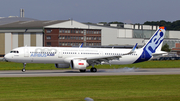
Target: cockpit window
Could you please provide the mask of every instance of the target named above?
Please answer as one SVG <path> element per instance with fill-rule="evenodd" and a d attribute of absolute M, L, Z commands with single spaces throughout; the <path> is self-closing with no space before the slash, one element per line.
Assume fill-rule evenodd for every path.
<path fill-rule="evenodd" d="M 10 51 L 10 53 L 19 53 L 19 51 Z"/>

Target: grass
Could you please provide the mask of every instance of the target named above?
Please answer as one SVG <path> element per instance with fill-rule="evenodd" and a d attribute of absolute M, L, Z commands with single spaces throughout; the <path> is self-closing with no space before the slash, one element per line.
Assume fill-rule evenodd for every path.
<path fill-rule="evenodd" d="M 148 61 L 134 64 L 122 65 L 99 65 L 95 66 L 96 68 L 101 69 L 106 69 L 121 68 L 128 67 L 133 68 L 131 67 L 142 68 L 179 68 L 180 66 L 180 60 L 170 60 L 168 61 Z M 26 69 L 29 70 L 53 70 L 57 69 L 54 64 L 37 64 L 29 63 L 26 65 Z M 1 61 L 0 64 L 0 70 L 21 70 L 23 67 L 22 63 L 5 62 L 3 62 Z M 88 67 L 88 69 L 90 68 L 92 67 Z"/>
<path fill-rule="evenodd" d="M 70 77 L 31 77 L 9 78 L 0 78 L 0 100 L 3 101 L 59 101 L 83 101 L 87 96 L 95 100 L 93 101 L 121 101 L 119 100 L 128 101 L 165 101 L 169 101 L 173 100 L 176 101 L 180 99 L 180 75 L 144 75 L 138 76 L 92 76 Z"/>

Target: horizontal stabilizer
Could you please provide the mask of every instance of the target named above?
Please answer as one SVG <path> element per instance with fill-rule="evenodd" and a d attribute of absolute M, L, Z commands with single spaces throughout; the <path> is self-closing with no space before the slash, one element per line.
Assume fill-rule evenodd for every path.
<path fill-rule="evenodd" d="M 152 53 L 152 56 L 159 55 L 168 55 L 168 53 L 164 51 L 159 51 L 155 53 Z"/>

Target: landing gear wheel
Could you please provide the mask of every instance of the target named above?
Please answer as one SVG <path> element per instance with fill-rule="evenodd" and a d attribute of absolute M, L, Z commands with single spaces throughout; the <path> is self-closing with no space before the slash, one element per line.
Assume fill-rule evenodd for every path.
<path fill-rule="evenodd" d="M 24 68 L 23 67 L 22 72 L 25 72 L 27 70 Z"/>
<path fill-rule="evenodd" d="M 82 72 L 86 72 L 86 69 L 81 69 L 78 71 Z"/>
<path fill-rule="evenodd" d="M 23 67 L 22 72 L 25 72 L 26 71 L 25 66 L 26 68 L 26 63 L 23 63 Z"/>
<path fill-rule="evenodd" d="M 91 72 L 97 72 L 97 69 L 93 67 L 93 68 L 90 69 Z"/>

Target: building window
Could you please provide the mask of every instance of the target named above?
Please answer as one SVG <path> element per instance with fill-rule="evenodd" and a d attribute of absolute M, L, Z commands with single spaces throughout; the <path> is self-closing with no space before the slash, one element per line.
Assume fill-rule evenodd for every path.
<path fill-rule="evenodd" d="M 76 33 L 78 33 L 78 30 L 76 30 Z"/>
<path fill-rule="evenodd" d="M 68 43 L 68 46 L 70 46 L 70 43 Z"/>
<path fill-rule="evenodd" d="M 59 42 L 59 46 L 62 46 L 62 44 L 63 43 Z"/>
<path fill-rule="evenodd" d="M 70 33 L 70 30 L 68 30 L 68 33 Z"/>
<path fill-rule="evenodd" d="M 66 33 L 69 31 L 65 30 L 65 34 Z"/>
<path fill-rule="evenodd" d="M 62 39 L 62 36 L 59 36 L 59 39 Z"/>
<path fill-rule="evenodd" d="M 47 46 L 51 46 L 51 42 L 47 42 Z"/>
<path fill-rule="evenodd" d="M 84 31 L 81 31 L 81 33 L 82 35 Z"/>
<path fill-rule="evenodd" d="M 81 37 L 81 40 L 83 40 L 83 37 Z"/>
<path fill-rule="evenodd" d="M 51 33 L 52 30 L 48 30 L 50 29 L 46 30 L 46 33 Z"/>
<path fill-rule="evenodd" d="M 65 36 L 65 40 L 66 39 L 69 37 Z"/>
<path fill-rule="evenodd" d="M 59 33 L 62 33 L 62 31 L 63 30 L 59 29 Z"/>
<path fill-rule="evenodd" d="M 47 36 L 46 39 L 51 39 L 51 36 Z"/>

